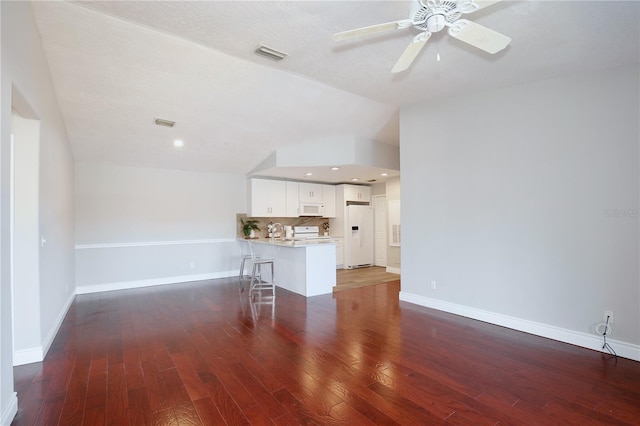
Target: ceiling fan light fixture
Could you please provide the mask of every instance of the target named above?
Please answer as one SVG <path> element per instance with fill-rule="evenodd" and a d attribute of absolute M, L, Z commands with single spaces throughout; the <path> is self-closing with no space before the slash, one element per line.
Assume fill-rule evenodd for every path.
<path fill-rule="evenodd" d="M 427 31 L 434 33 L 441 31 L 445 26 L 445 16 L 442 14 L 436 14 L 429 17 L 426 22 L 426 27 Z"/>
<path fill-rule="evenodd" d="M 254 51 L 255 53 L 269 58 L 274 60 L 279 61 L 287 57 L 288 54 L 263 45 L 258 45 Z"/>

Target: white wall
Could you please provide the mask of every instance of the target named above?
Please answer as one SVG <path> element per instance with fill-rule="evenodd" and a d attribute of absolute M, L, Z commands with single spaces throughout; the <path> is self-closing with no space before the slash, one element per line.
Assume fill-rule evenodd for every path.
<path fill-rule="evenodd" d="M 593 328 L 603 317 L 604 310 L 614 310 L 613 346 L 621 355 L 640 360 L 639 218 L 639 71 L 638 64 L 602 72 L 537 82 L 488 93 L 435 101 L 401 110 L 402 227 L 402 299 L 600 350 L 601 340 Z M 436 281 L 436 289 L 431 288 L 431 280 Z"/>
<path fill-rule="evenodd" d="M 75 188 L 76 234 L 76 279 L 79 293 L 215 278 L 236 275 L 239 265 L 239 252 L 236 241 L 236 214 L 246 212 L 246 176 L 214 173 L 203 173 L 156 169 L 77 163 Z"/>
<path fill-rule="evenodd" d="M 0 424 L 8 423 L 15 413 L 17 400 L 13 390 L 10 279 L 9 258 L 9 204 L 10 183 L 9 174 L 11 115 L 12 106 L 25 118 L 40 120 L 40 185 L 39 206 L 40 232 L 49 242 L 40 249 L 40 304 L 32 305 L 28 308 L 39 310 L 41 333 L 41 353 L 46 352 L 74 295 L 73 268 L 73 206 L 72 202 L 73 176 L 72 158 L 49 74 L 49 70 L 29 2 L 0 2 L 1 30 L 0 135 L 0 305 Z"/>
<path fill-rule="evenodd" d="M 40 306 L 40 269 L 34 265 L 40 265 L 39 178 L 39 162 L 40 121 L 25 119 L 15 113 L 12 118 L 12 131 L 14 139 L 14 198 L 13 253 L 14 355 L 14 365 L 17 357 L 31 359 L 29 352 L 36 348 L 36 358 L 41 357 L 40 348 L 42 341 L 40 323 L 40 310 L 32 308 Z"/>

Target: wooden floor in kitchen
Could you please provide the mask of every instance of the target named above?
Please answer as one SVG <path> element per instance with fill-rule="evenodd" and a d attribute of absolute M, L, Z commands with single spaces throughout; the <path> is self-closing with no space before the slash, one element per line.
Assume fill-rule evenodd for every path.
<path fill-rule="evenodd" d="M 471 425 L 565 425 L 640 424 L 640 363 L 620 358 L 398 301 L 399 281 L 374 285 L 307 298 L 279 289 L 274 303 L 252 301 L 234 278 L 76 296 L 44 362 L 14 368 L 19 409 L 13 425 L 204 425 L 395 424 L 418 425 L 456 424 Z"/>
<path fill-rule="evenodd" d="M 400 280 L 400 274 L 388 273 L 384 267 L 372 266 L 373 267 L 368 267 L 352 269 L 337 269 L 336 285 L 332 291 L 338 291 L 347 290 L 360 287 Z"/>

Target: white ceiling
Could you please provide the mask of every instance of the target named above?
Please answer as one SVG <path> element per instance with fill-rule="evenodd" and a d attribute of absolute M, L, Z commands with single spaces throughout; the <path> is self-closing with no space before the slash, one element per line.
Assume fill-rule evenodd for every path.
<path fill-rule="evenodd" d="M 216 172 L 247 173 L 280 147 L 338 135 L 353 135 L 398 145 L 398 108 L 419 102 L 506 87 L 527 82 L 640 62 L 640 3 L 636 1 L 505 1 L 464 17 L 512 37 L 509 47 L 493 56 L 448 37 L 445 30 L 433 36 L 408 72 L 393 75 L 389 71 L 416 31 L 411 29 L 340 42 L 331 41 L 331 33 L 408 17 L 410 1 L 195 1 L 33 2 L 33 7 L 73 152 L 76 161 Z M 251 53 L 259 42 L 290 55 L 279 63 Z M 173 129 L 153 125 L 155 117 L 177 121 Z M 171 145 L 174 138 L 184 139 L 185 147 L 177 149 Z M 280 177 L 290 178 L 301 171 L 283 170 Z M 353 165 L 353 174 L 362 173 L 362 166 Z M 443 60 L 434 60 L 437 51 Z"/>

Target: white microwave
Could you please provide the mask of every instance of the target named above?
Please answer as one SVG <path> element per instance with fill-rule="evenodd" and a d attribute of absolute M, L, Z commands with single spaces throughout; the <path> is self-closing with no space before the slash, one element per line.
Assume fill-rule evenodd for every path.
<path fill-rule="evenodd" d="M 300 203 L 299 210 L 299 216 L 316 216 L 320 217 L 324 216 L 325 207 L 324 204 L 318 203 Z"/>

